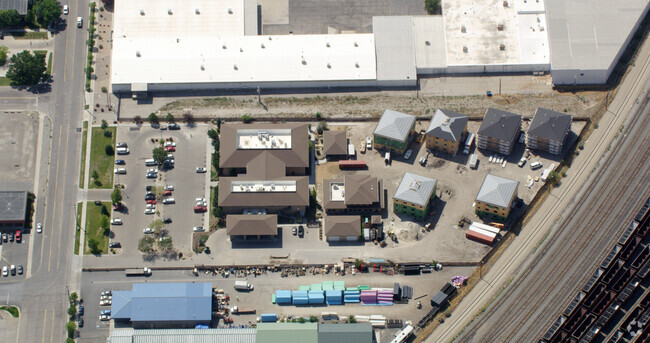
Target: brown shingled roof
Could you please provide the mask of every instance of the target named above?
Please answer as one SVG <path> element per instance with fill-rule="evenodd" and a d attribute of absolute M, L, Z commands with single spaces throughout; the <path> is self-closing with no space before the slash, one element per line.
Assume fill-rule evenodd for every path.
<path fill-rule="evenodd" d="M 347 155 L 347 140 L 346 131 L 325 131 L 323 134 L 323 148 L 325 155 Z"/>
<path fill-rule="evenodd" d="M 379 201 L 378 179 L 377 178 L 367 174 L 363 175 L 356 174 L 354 175 L 345 175 L 345 205 L 370 205 Z"/>
<path fill-rule="evenodd" d="M 227 235 L 231 236 L 236 235 L 277 235 L 277 215 L 227 215 L 226 219 L 227 225 Z"/>
<path fill-rule="evenodd" d="M 258 155 L 266 153 L 274 155 L 288 167 L 309 167 L 308 132 L 307 124 L 286 123 L 280 124 L 269 124 L 271 123 L 257 124 L 225 123 L 221 125 L 220 134 L 220 168 L 243 168 Z M 237 129 L 291 129 L 292 143 L 292 149 L 237 149 Z"/>
<path fill-rule="evenodd" d="M 361 236 L 361 220 L 360 216 L 338 215 L 334 216 L 327 216 L 325 219 L 325 229 L 324 231 L 326 236 Z"/>
<path fill-rule="evenodd" d="M 234 181 L 270 181 L 268 180 L 261 180 L 255 177 L 239 176 L 241 177 L 220 177 L 220 182 L 218 200 L 218 205 L 224 207 L 254 207 L 281 206 L 309 206 L 309 197 L 308 176 L 299 176 L 276 178 L 271 180 L 296 180 L 296 192 L 231 192 L 231 183 Z"/>

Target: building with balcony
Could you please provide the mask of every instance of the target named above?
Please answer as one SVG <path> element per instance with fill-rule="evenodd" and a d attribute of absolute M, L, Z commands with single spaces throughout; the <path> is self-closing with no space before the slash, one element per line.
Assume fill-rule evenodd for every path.
<path fill-rule="evenodd" d="M 436 195 L 436 189 L 437 181 L 434 179 L 406 172 L 404 175 L 393 197 L 393 211 L 396 213 L 411 215 L 420 220 L 425 220 L 429 213 L 431 205 Z"/>
<path fill-rule="evenodd" d="M 526 146 L 531 149 L 542 150 L 555 155 L 560 155 L 562 151 L 564 143 L 571 129 L 572 116 L 568 114 L 554 111 L 542 108 L 537 108 L 531 123 L 526 134 Z"/>
<path fill-rule="evenodd" d="M 449 110 L 437 109 L 426 131 L 426 146 L 428 149 L 442 151 L 455 156 L 463 139 L 467 132 L 467 128 L 468 116 L 463 115 Z"/>
<path fill-rule="evenodd" d="M 487 174 L 483 182 L 476 198 L 475 207 L 475 213 L 480 216 L 486 215 L 500 221 L 505 221 L 509 215 L 513 202 L 516 199 L 519 182 L 490 174 Z"/>
<path fill-rule="evenodd" d="M 520 132 L 522 117 L 520 115 L 505 111 L 492 108 L 488 108 L 478 132 L 478 140 L 477 144 L 478 148 L 493 151 L 503 155 L 508 155 L 512 152 L 517 136 Z"/>
<path fill-rule="evenodd" d="M 415 128 L 416 120 L 415 116 L 387 109 L 386 109 L 376 127 L 374 134 L 374 141 L 373 145 L 375 149 L 390 151 L 393 153 L 403 154 L 406 150 L 408 146 L 415 134 Z"/>

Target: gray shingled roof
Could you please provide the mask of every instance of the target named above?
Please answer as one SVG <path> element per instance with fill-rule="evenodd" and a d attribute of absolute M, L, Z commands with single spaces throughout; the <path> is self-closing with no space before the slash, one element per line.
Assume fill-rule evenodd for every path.
<path fill-rule="evenodd" d="M 437 182 L 437 180 L 426 177 L 406 172 L 403 177 L 397 189 L 393 198 L 407 202 L 423 206 L 427 204 L 433 193 Z"/>
<path fill-rule="evenodd" d="M 468 116 L 463 115 L 449 110 L 437 109 L 426 132 L 427 135 L 455 142 L 460 140 L 463 132 L 467 124 Z"/>
<path fill-rule="evenodd" d="M 394 110 L 386 109 L 376 127 L 374 134 L 389 139 L 399 141 L 405 141 L 408 136 L 409 132 L 415 121 L 415 116 L 395 111 Z"/>
<path fill-rule="evenodd" d="M 492 108 L 489 108 L 486 113 L 477 134 L 508 141 L 512 141 L 519 132 L 519 130 L 522 118 L 520 115 L 505 111 Z"/>
<path fill-rule="evenodd" d="M 545 109 L 540 107 L 536 111 L 528 130 L 528 134 L 548 139 L 548 140 L 563 141 L 566 133 L 571 124 L 572 116 L 568 114 Z"/>
<path fill-rule="evenodd" d="M 519 182 L 490 174 L 487 174 L 482 184 L 478 194 L 475 200 L 491 205 L 505 208 L 509 206 L 511 201 L 516 194 L 517 189 Z"/>

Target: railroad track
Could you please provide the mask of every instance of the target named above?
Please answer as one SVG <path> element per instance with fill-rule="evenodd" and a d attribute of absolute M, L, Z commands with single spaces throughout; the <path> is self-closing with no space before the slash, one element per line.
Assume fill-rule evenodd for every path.
<path fill-rule="evenodd" d="M 612 244 L 624 227 L 621 220 L 613 223 L 618 233 L 593 229 L 615 220 L 607 215 L 615 213 L 620 217 L 621 212 L 630 213 L 643 194 L 647 195 L 649 174 L 648 159 L 650 148 L 646 131 L 649 126 L 647 113 L 636 116 L 630 126 L 630 133 L 615 146 L 611 156 L 599 170 L 594 181 L 588 187 L 578 202 L 577 210 L 587 206 L 599 209 L 590 217 L 577 225 L 571 225 L 582 219 L 566 217 L 563 221 L 564 228 L 551 236 L 537 259 L 518 275 L 506 292 L 518 297 L 514 299 L 505 295 L 500 298 L 465 331 L 458 341 L 503 342 L 533 341 L 538 338 L 562 309 L 561 305 L 573 294 L 570 290 L 583 285 L 579 282 L 558 282 L 559 290 L 554 281 L 576 274 L 589 276 L 593 266 L 607 251 L 604 247 Z M 547 259 L 554 262 L 540 265 L 560 238 L 566 248 L 558 254 L 549 255 Z M 621 107 L 622 110 L 636 100 L 632 95 L 637 93 L 632 91 L 627 94 Z M 526 278 L 542 279 L 535 284 L 527 287 L 516 285 L 520 280 L 533 281 Z M 640 76 L 633 85 L 633 90 L 644 86 L 646 79 Z M 568 185 L 566 192 L 570 192 L 582 186 L 575 183 Z M 643 75 L 650 65 L 650 59 L 646 59 L 640 75 Z M 604 176 L 614 184 L 601 185 Z M 547 223 L 555 218 L 547 217 L 539 227 L 543 227 Z M 623 147 L 632 144 L 632 151 L 622 151 Z M 560 293 L 553 300 L 548 299 L 552 293 Z M 541 315 L 548 316 L 546 320 L 536 319 Z M 619 129 L 612 124 L 607 131 Z M 584 169 L 577 172 L 583 174 L 591 171 Z M 525 325 L 532 326 L 531 330 L 523 330 Z M 597 148 L 609 142 L 600 141 Z M 591 198 L 595 206 L 585 201 Z M 594 155 L 589 159 L 601 157 Z"/>

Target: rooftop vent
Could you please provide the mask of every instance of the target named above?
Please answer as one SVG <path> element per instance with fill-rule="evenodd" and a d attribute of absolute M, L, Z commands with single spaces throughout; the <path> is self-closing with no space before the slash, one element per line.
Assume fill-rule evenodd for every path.
<path fill-rule="evenodd" d="M 468 53 L 468 47 L 467 46 L 463 46 L 463 51 L 464 53 Z"/>
<path fill-rule="evenodd" d="M 227 47 L 225 44 L 223 45 L 222 46 L 223 49 L 227 49 Z"/>
<path fill-rule="evenodd" d="M 331 46 L 329 42 L 327 42 L 326 45 L 328 48 Z"/>
<path fill-rule="evenodd" d="M 238 70 L 238 66 L 236 64 L 233 66 L 234 70 Z"/>
<path fill-rule="evenodd" d="M 145 15 L 145 13 L 143 9 L 140 10 L 140 14 L 141 16 Z"/>
<path fill-rule="evenodd" d="M 466 33 L 467 31 L 466 26 L 464 25 L 461 26 L 461 31 L 462 33 Z"/>
<path fill-rule="evenodd" d="M 243 52 L 243 48 L 240 48 L 240 52 Z"/>
<path fill-rule="evenodd" d="M 508 6 L 509 8 L 509 4 L 508 1 L 503 1 L 503 7 L 507 8 Z"/>
<path fill-rule="evenodd" d="M 205 69 L 204 65 L 201 65 L 200 68 L 203 72 Z"/>
<path fill-rule="evenodd" d="M 432 45 L 431 44 L 430 41 L 426 40 L 428 41 L 425 41 L 425 45 L 428 46 Z"/>
<path fill-rule="evenodd" d="M 229 14 L 233 14 L 233 12 L 232 8 L 228 8 L 228 12 Z"/>
<path fill-rule="evenodd" d="M 355 41 L 354 44 L 355 47 L 358 47 L 358 42 Z"/>
<path fill-rule="evenodd" d="M 305 59 L 304 58 L 303 56 L 301 63 L 304 65 L 308 64 L 307 63 Z"/>
<path fill-rule="evenodd" d="M 497 28 L 499 32 L 500 31 L 503 31 L 504 29 L 504 25 L 502 24 L 498 24 Z"/>
<path fill-rule="evenodd" d="M 177 43 L 181 42 L 180 41 L 180 38 L 177 38 Z"/>
<path fill-rule="evenodd" d="M 195 8 L 195 14 L 199 15 L 200 13 L 200 12 L 199 8 Z"/>
<path fill-rule="evenodd" d="M 265 48 L 265 44 L 263 42 L 261 45 L 262 50 L 263 49 Z"/>
<path fill-rule="evenodd" d="M 272 39 L 271 35 L 270 37 L 269 35 L 268 40 L 271 41 Z"/>
<path fill-rule="evenodd" d="M 137 57 L 141 57 L 141 55 L 140 51 L 136 51 L 136 55 Z"/>
<path fill-rule="evenodd" d="M 499 47 L 501 51 L 507 50 L 506 49 L 506 48 L 505 44 L 500 44 L 500 45 Z"/>
<path fill-rule="evenodd" d="M 172 9 L 168 9 L 168 14 L 170 15 L 174 14 L 173 13 Z"/>
<path fill-rule="evenodd" d="M 330 69 L 331 69 L 331 64 L 329 63 L 327 63 L 327 68 Z"/>
<path fill-rule="evenodd" d="M 356 62 L 355 65 L 356 68 L 360 68 L 360 66 L 358 62 Z"/>

